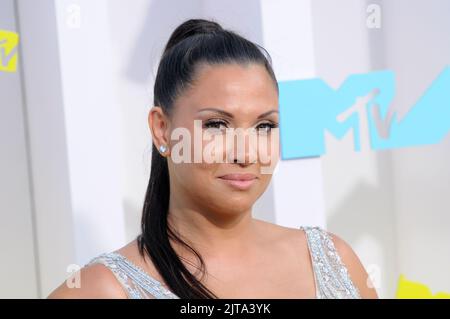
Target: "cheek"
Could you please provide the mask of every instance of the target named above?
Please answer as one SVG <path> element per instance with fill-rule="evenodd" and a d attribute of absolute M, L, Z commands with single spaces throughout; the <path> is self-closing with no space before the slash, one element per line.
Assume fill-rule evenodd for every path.
<path fill-rule="evenodd" d="M 261 174 L 260 177 L 260 184 L 262 188 L 266 188 L 270 182 L 272 177 L 272 174 Z"/>
<path fill-rule="evenodd" d="M 202 184 L 206 185 L 207 180 L 209 180 L 211 175 L 212 175 L 213 169 L 212 167 L 207 167 L 207 165 L 199 163 L 179 163 L 173 165 L 173 169 L 178 181 L 185 185 Z"/>
<path fill-rule="evenodd" d="M 197 197 L 201 197 L 209 193 L 214 193 L 217 187 L 214 184 L 214 173 L 216 169 L 214 164 L 194 163 L 181 163 L 173 165 L 173 172 L 176 179 L 176 183 L 184 189 L 184 191 L 190 194 L 190 196 Z"/>
<path fill-rule="evenodd" d="M 270 184 L 272 176 L 271 174 L 260 174 L 258 188 L 255 189 L 255 196 L 254 201 L 256 201 L 267 189 L 269 184 Z"/>
<path fill-rule="evenodd" d="M 258 158 L 259 170 L 262 178 L 266 178 L 269 182 L 275 168 L 278 163 L 280 156 L 280 147 L 277 133 L 276 135 L 260 136 L 257 147 L 258 153 Z"/>

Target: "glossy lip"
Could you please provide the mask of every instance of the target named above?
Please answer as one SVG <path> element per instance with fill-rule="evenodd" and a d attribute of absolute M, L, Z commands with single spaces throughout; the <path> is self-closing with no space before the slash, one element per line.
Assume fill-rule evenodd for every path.
<path fill-rule="evenodd" d="M 233 187 L 242 190 L 246 190 L 250 188 L 256 181 L 257 179 L 256 175 L 252 174 L 227 174 L 222 176 L 218 178 L 224 181 L 224 182 Z"/>

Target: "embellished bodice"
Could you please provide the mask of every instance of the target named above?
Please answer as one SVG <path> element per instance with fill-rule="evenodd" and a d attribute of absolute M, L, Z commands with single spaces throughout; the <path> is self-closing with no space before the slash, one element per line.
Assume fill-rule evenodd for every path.
<path fill-rule="evenodd" d="M 358 290 L 352 281 L 346 267 L 343 263 L 328 232 L 318 227 L 303 227 L 299 227 L 305 232 L 307 240 L 313 268 L 316 291 L 316 298 L 321 299 L 326 299 L 335 298 L 339 299 L 346 298 L 361 298 Z M 163 284 L 152 277 L 142 269 L 120 254 L 113 252 L 100 255 L 89 262 L 88 265 L 99 263 L 111 270 L 126 292 L 129 298 L 136 299 L 179 299 L 179 297 L 173 293 Z"/>

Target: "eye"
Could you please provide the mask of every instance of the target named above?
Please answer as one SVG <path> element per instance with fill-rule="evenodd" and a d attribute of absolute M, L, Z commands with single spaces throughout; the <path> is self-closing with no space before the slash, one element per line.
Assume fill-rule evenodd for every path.
<path fill-rule="evenodd" d="M 209 128 L 219 129 L 217 130 L 225 129 L 227 126 L 227 122 L 220 120 L 209 120 L 204 123 L 204 128 L 208 129 Z"/>
<path fill-rule="evenodd" d="M 256 128 L 258 132 L 266 132 L 266 133 L 270 132 L 272 128 L 274 128 L 278 127 L 278 124 L 271 122 L 265 122 L 267 123 L 262 123 L 257 126 Z"/>

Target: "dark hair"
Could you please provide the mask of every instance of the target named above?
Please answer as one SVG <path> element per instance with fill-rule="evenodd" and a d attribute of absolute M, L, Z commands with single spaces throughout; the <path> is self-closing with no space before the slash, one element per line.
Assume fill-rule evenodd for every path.
<path fill-rule="evenodd" d="M 251 63 L 263 65 L 273 80 L 278 93 L 278 85 L 271 64 L 270 56 L 264 48 L 240 36 L 232 31 L 223 29 L 217 22 L 200 19 L 190 19 L 177 27 L 172 34 L 164 50 L 158 69 L 154 87 L 154 105 L 162 108 L 165 114 L 170 115 L 175 100 L 188 86 L 193 85 L 196 69 L 201 63 L 214 64 L 236 63 L 244 65 Z M 169 173 L 166 158 L 161 155 L 153 143 L 150 176 L 144 203 L 141 224 L 142 233 L 137 237 L 140 254 L 148 253 L 156 268 L 170 289 L 180 298 L 198 299 L 205 298 L 218 298 L 201 283 L 184 265 L 169 242 L 170 238 L 186 247 L 196 255 L 200 262 L 200 268 L 203 275 L 205 271 L 205 265 L 200 255 L 191 247 L 180 239 L 168 225 L 167 219 L 170 194 Z"/>

